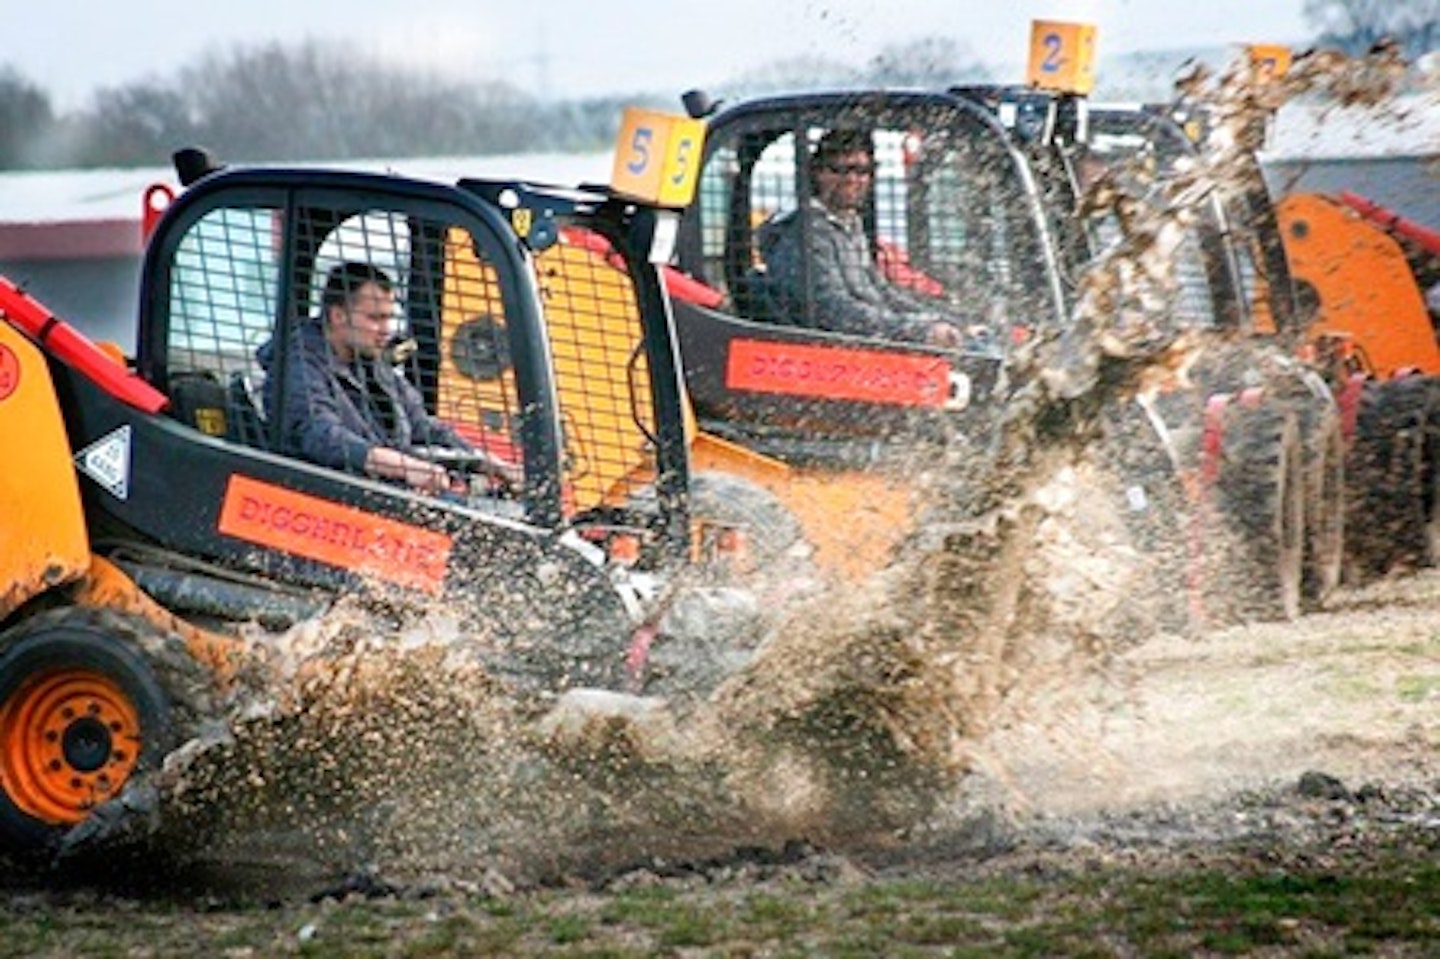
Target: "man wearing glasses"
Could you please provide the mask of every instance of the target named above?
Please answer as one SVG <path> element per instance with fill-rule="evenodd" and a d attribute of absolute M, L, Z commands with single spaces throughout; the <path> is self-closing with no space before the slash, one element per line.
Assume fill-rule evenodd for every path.
<path fill-rule="evenodd" d="M 325 466 L 394 481 L 426 493 L 461 493 L 463 488 L 444 467 L 412 454 L 415 447 L 423 445 L 475 452 L 450 426 L 428 414 L 419 393 L 384 356 L 396 308 L 392 283 L 385 271 L 364 262 L 344 262 L 331 269 L 322 296 L 320 316 L 301 325 L 284 370 L 286 384 L 281 429 L 282 450 Z M 486 471 L 516 483 L 520 474 L 513 465 L 488 461 Z M 268 370 L 274 362 L 268 344 L 259 357 Z M 274 389 L 269 389 L 267 406 L 273 410 Z"/>
<path fill-rule="evenodd" d="M 812 152 L 813 193 L 806 211 L 794 211 L 777 218 L 760 229 L 757 244 L 766 269 L 763 287 L 769 298 L 769 310 L 779 321 L 836 332 L 953 347 L 962 345 L 962 320 L 894 285 L 884 276 L 874 260 L 860 215 L 872 188 L 874 161 L 869 135 L 860 130 L 831 130 L 822 137 Z"/>

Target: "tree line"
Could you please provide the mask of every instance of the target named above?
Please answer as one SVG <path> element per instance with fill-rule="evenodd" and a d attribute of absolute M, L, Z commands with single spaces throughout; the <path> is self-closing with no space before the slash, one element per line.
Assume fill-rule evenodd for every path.
<path fill-rule="evenodd" d="M 48 94 L 13 68 L 0 63 L 0 170 L 164 165 L 178 146 L 201 144 L 227 162 L 304 161 L 416 156 L 501 154 L 545 149 L 559 152 L 601 150 L 611 146 L 626 105 L 678 111 L 680 91 L 543 101 L 510 82 L 460 82 L 361 56 L 337 43 L 306 41 L 292 44 L 272 43 L 208 53 L 170 78 L 142 80 L 98 91 L 86 107 L 58 114 Z M 980 78 L 974 56 L 952 40 L 928 39 L 886 48 L 860 70 L 814 57 L 782 61 L 738 79 L 731 91 L 747 95 L 822 85 L 935 85 Z"/>
<path fill-rule="evenodd" d="M 307 42 L 287 46 L 277 43 L 208 54 L 169 79 L 148 79 L 98 91 L 84 108 L 60 115 L 44 91 L 11 68 L 0 68 L 0 169 L 164 165 L 177 147 L 201 143 L 227 161 L 279 161 L 519 152 L 542 142 L 556 150 L 590 149 L 604 142 L 622 106 L 618 97 L 543 104 L 512 84 L 452 82 L 361 58 L 335 44 Z"/>
<path fill-rule="evenodd" d="M 457 82 L 363 57 L 337 44 L 307 41 L 293 44 L 272 43 L 206 54 L 170 78 L 142 80 L 98 91 L 87 106 L 67 113 L 56 112 L 49 94 L 14 68 L 0 63 L 0 170 L 163 165 L 178 146 L 202 144 L 227 161 L 304 161 L 413 156 L 502 154 L 543 148 L 560 152 L 604 150 L 612 143 L 623 107 L 634 105 L 676 110 L 678 92 L 543 101 L 508 81 Z M 746 96 L 830 86 L 914 86 L 934 89 L 991 79 L 969 47 L 948 39 L 934 37 L 888 46 L 859 68 L 812 56 L 781 60 L 733 80 L 726 92 Z M 1304 14 L 1317 32 L 1316 43 L 1360 56 L 1383 38 L 1394 39 L 1411 58 L 1440 47 L 1440 0 L 1305 0 Z"/>

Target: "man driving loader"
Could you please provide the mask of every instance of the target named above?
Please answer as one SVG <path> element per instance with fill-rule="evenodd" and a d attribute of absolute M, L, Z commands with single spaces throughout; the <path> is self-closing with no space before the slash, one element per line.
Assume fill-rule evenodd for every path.
<path fill-rule="evenodd" d="M 445 447 L 478 456 L 484 472 L 515 486 L 522 480 L 518 467 L 473 449 L 452 427 L 428 414 L 417 389 L 397 372 L 384 356 L 396 307 L 392 281 L 384 271 L 368 263 L 349 261 L 333 267 L 327 276 L 319 316 L 299 326 L 283 371 L 284 391 L 275 375 L 273 341 L 260 348 L 258 358 L 267 373 L 266 407 L 274 411 L 282 394 L 280 449 L 330 467 L 399 482 L 426 493 L 465 492 L 443 466 L 414 454 L 418 445 Z"/>
<path fill-rule="evenodd" d="M 869 196 L 876 167 L 869 135 L 859 130 L 835 129 L 822 136 L 812 155 L 813 195 L 807 207 L 776 218 L 761 228 L 757 241 L 767 270 L 758 288 L 764 291 L 768 311 L 780 321 L 860 335 L 958 348 L 965 322 L 947 312 L 937 303 L 933 306 L 891 283 L 876 266 L 860 214 Z"/>

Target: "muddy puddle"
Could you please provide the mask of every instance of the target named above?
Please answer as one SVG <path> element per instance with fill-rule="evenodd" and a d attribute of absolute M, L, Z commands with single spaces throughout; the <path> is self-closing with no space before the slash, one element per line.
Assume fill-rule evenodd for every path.
<path fill-rule="evenodd" d="M 852 856 L 962 844 L 981 853 L 1033 830 L 1082 831 L 1099 817 L 1202 803 L 1320 771 L 1352 781 L 1420 782 L 1434 775 L 1440 732 L 1440 575 L 1428 570 L 1336 595 L 1329 608 L 1296 621 L 1182 633 L 1142 630 L 1130 581 L 1146 572 L 1086 495 L 1081 473 L 1067 464 L 1012 508 L 946 529 L 942 544 L 878 574 L 863 587 L 818 594 L 794 610 L 741 669 L 708 696 L 660 698 L 578 688 L 557 696 L 515 696 L 466 659 L 447 617 L 381 633 L 357 610 L 343 609 L 275 641 L 287 678 L 236 698 L 225 730 L 180 752 L 162 780 L 157 831 L 145 839 L 181 874 L 201 872 L 230 889 L 309 892 L 361 875 L 400 885 L 442 881 L 505 888 L 612 875 L 642 864 L 695 862 L 805 845 Z"/>

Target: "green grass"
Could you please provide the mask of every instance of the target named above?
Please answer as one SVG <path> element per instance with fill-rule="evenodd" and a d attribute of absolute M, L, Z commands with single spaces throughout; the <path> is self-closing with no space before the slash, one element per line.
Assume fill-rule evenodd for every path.
<path fill-rule="evenodd" d="M 1395 691 L 1403 703 L 1414 704 L 1434 700 L 1440 700 L 1440 676 L 1424 675 L 1404 675 L 1396 679 Z"/>
<path fill-rule="evenodd" d="M 1382 954 L 1440 955 L 1440 871 L 1432 848 L 1397 848 L 1350 867 L 1274 867 L 1206 865 L 1181 872 L 1119 868 L 1016 869 L 993 877 L 974 878 L 958 863 L 952 875 L 868 880 L 844 884 L 806 883 L 793 878 L 744 883 L 693 883 L 597 894 L 544 890 L 499 900 L 461 897 L 368 900 L 225 908 L 92 897 L 72 902 L 0 899 L 0 956 L 325 956 L 358 957 L 516 956 L 622 959 L 658 956 L 988 957 L 1245 955 L 1255 953 L 1312 957 Z"/>

